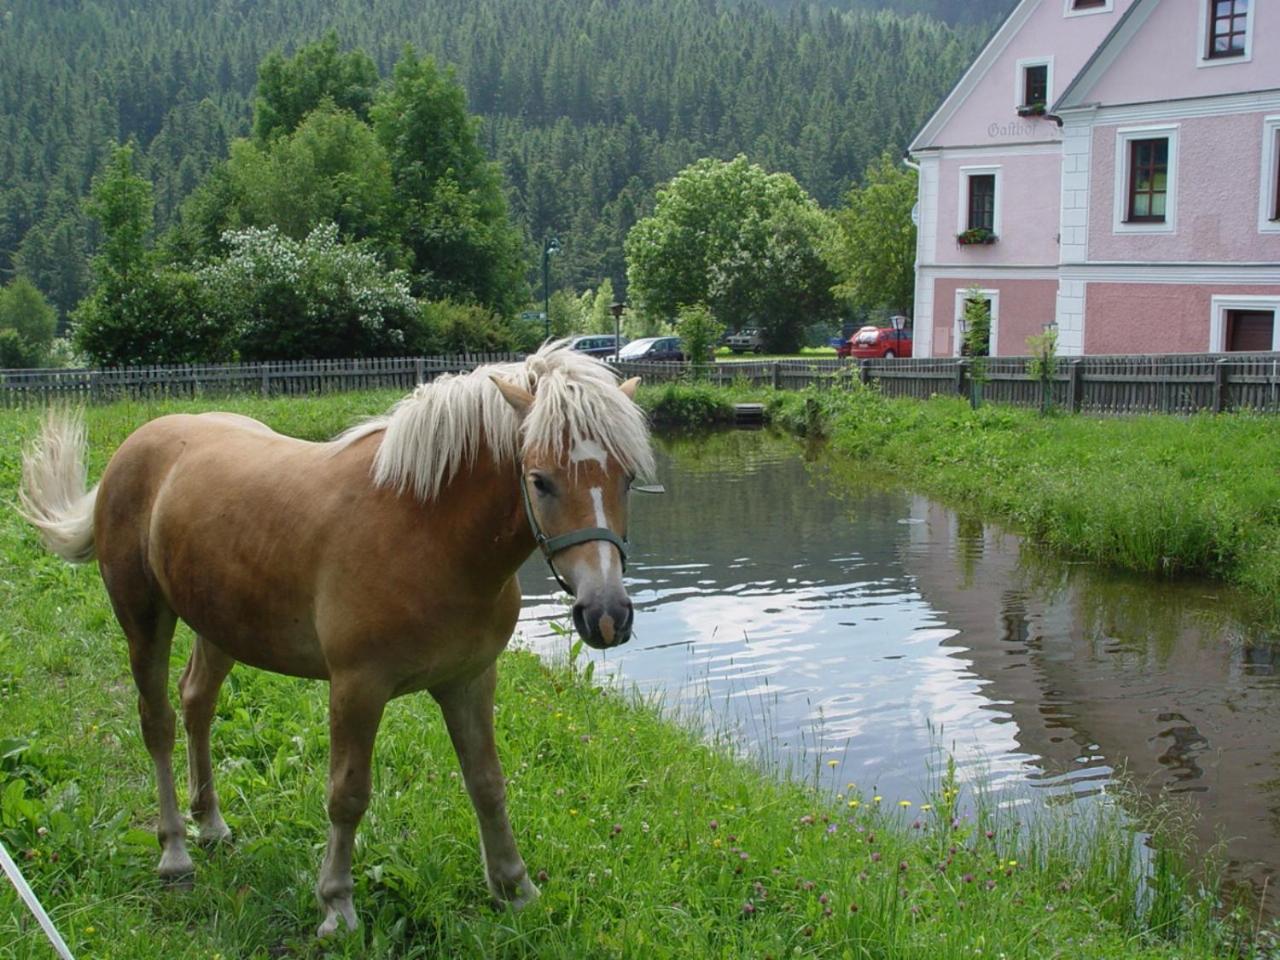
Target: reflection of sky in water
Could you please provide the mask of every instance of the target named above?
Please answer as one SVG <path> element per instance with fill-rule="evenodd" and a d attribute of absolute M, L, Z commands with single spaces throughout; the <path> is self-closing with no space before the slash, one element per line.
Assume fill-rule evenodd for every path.
<path fill-rule="evenodd" d="M 755 464 L 751 479 L 765 487 L 758 512 L 746 515 L 733 509 L 742 474 L 683 470 L 679 459 L 662 458 L 661 475 L 671 492 L 664 498 L 634 498 L 628 585 L 636 610 L 636 636 L 621 650 L 589 654 L 599 660 L 597 670 L 612 673 L 682 710 L 695 710 L 712 728 L 734 730 L 749 749 L 802 776 L 817 770 L 828 785 L 853 781 L 891 797 L 917 799 L 927 788 L 939 747 L 953 755 L 964 772 L 983 771 L 993 784 L 1026 778 L 1028 771 L 1007 712 L 985 694 L 951 628 L 923 601 L 901 561 L 909 538 L 919 533 L 911 499 L 896 493 L 870 492 L 859 498 L 856 513 L 814 487 L 802 461 L 795 454 Z M 551 633 L 545 621 L 564 612 L 548 591 L 553 585 L 539 556 L 522 571 L 527 607 L 522 627 L 528 644 L 543 651 L 563 650 L 568 641 Z M 771 494 L 775 489 L 802 490 L 807 517 L 801 530 Z M 676 497 L 678 518 L 662 517 Z"/>

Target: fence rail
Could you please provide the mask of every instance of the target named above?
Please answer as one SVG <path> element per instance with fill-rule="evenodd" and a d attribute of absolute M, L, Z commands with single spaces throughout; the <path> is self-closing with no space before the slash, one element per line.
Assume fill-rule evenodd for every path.
<path fill-rule="evenodd" d="M 485 363 L 521 360 L 524 355 L 511 353 L 471 353 L 452 356 L 329 360 L 171 366 L 146 366 L 110 369 L 0 370 L 0 408 L 42 405 L 54 401 L 91 404 L 126 399 L 184 398 L 255 393 L 265 397 L 307 395 L 365 389 L 400 389 L 406 391 L 443 373 L 457 373 Z"/>
<path fill-rule="evenodd" d="M 485 363 L 521 360 L 522 355 L 509 353 L 471 353 L 448 356 L 121 368 L 117 369 L 0 370 L 0 407 L 41 405 L 56 401 L 91 404 L 123 399 L 157 399 L 254 393 L 264 396 L 297 396 L 362 389 L 410 389 L 441 374 L 468 370 Z M 1280 413 L 1280 352 L 1245 354 L 1164 355 L 1061 358 L 1048 389 L 1053 406 L 1071 411 L 1110 414 L 1157 412 L 1187 414 L 1202 411 L 1247 410 Z M 625 376 L 639 375 L 648 383 L 696 380 L 721 385 L 741 383 L 787 390 L 861 382 L 877 384 L 886 395 L 924 399 L 934 395 L 968 395 L 973 382 L 972 360 L 953 358 L 866 360 L 841 360 L 832 358 L 714 363 L 696 367 L 683 363 L 619 363 L 614 366 Z M 1022 406 L 1041 406 L 1046 385 L 1029 374 L 1030 358 L 987 358 L 982 395 L 986 401 Z"/>
<path fill-rule="evenodd" d="M 985 401 L 1021 406 L 1041 407 L 1047 389 L 1052 406 L 1069 411 L 1106 414 L 1216 412 L 1238 410 L 1280 413 L 1280 352 L 1225 354 L 1114 356 L 1059 358 L 1051 381 L 1045 384 L 1030 374 L 1031 357 L 988 358 L 981 394 Z M 715 363 L 698 367 L 676 363 L 621 363 L 616 366 L 626 376 L 639 375 L 649 383 L 697 379 L 719 385 L 738 383 L 787 389 L 837 385 L 857 381 L 877 384 L 885 395 L 926 399 L 934 395 L 969 395 L 973 385 L 973 361 L 963 358 L 844 360 L 795 360 Z"/>

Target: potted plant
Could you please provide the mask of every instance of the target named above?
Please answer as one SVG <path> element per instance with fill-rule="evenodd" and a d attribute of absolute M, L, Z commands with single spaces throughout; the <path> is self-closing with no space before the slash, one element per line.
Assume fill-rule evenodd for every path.
<path fill-rule="evenodd" d="M 1017 112 L 1020 117 L 1040 117 L 1045 115 L 1047 108 L 1045 102 L 1035 102 L 1018 107 Z"/>
<path fill-rule="evenodd" d="M 975 227 L 967 230 L 957 235 L 957 241 L 961 246 L 974 245 L 987 245 L 994 244 L 999 237 L 991 230 L 984 227 Z"/>

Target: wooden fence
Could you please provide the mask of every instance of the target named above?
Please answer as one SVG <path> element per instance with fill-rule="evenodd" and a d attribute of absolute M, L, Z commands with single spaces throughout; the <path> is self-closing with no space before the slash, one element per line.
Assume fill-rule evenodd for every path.
<path fill-rule="evenodd" d="M 1280 352 L 1241 354 L 1110 356 L 1059 358 L 1052 382 L 1046 385 L 1029 374 L 1030 357 L 988 358 L 981 394 L 985 401 L 1038 408 L 1042 403 L 1047 385 L 1052 405 L 1059 409 L 1100 414 L 1220 412 L 1234 410 L 1280 413 Z M 970 395 L 973 388 L 973 360 L 958 358 L 929 359 L 841 360 L 836 359 L 724 362 L 695 367 L 686 364 L 620 363 L 617 369 L 626 376 L 639 375 L 650 383 L 677 380 L 699 380 L 720 385 L 740 383 L 786 389 L 874 382 L 886 396 L 926 399 L 934 395 Z"/>
<path fill-rule="evenodd" d="M 308 395 L 362 389 L 408 390 L 441 374 L 468 370 L 485 363 L 520 360 L 521 354 L 474 354 L 450 356 L 107 369 L 0 370 L 0 406 L 42 405 L 50 402 L 97 403 L 123 399 L 184 398 L 253 393 L 265 396 Z M 1280 413 L 1280 353 L 1060 358 L 1049 390 L 1054 407 L 1075 412 L 1114 414 L 1157 412 L 1183 414 L 1205 411 L 1245 410 Z M 699 367 L 681 363 L 619 363 L 617 369 L 626 376 L 639 375 L 648 383 L 697 380 L 720 385 L 740 383 L 784 389 L 874 383 L 887 396 L 925 398 L 935 395 L 969 395 L 973 381 L 972 360 L 953 358 L 844 361 L 834 358 L 712 363 Z M 986 382 L 980 387 L 985 401 L 1023 406 L 1040 406 L 1045 385 L 1028 374 L 1029 358 L 986 359 Z"/>
<path fill-rule="evenodd" d="M 46 404 L 52 401 L 93 404 L 123 399 L 187 398 L 255 393 L 265 397 L 307 395 L 366 389 L 397 389 L 406 391 L 443 373 L 465 371 L 483 363 L 522 360 L 520 353 L 478 353 L 436 357 L 327 360 L 92 369 L 0 370 L 0 406 L 11 407 Z"/>

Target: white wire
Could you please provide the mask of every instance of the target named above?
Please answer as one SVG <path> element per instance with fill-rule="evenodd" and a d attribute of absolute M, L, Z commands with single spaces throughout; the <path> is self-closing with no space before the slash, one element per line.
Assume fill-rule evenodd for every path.
<path fill-rule="evenodd" d="M 74 960 L 74 957 L 28 883 L 2 843 L 0 841 L 0 867 L 10 880 L 21 898 L 33 914 L 59 956 L 63 960 Z"/>

